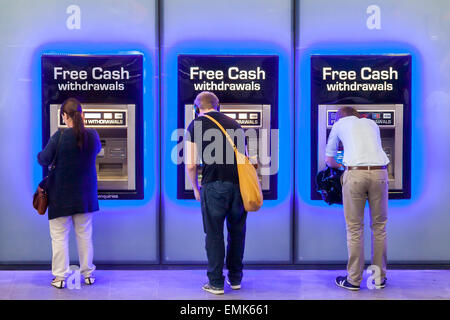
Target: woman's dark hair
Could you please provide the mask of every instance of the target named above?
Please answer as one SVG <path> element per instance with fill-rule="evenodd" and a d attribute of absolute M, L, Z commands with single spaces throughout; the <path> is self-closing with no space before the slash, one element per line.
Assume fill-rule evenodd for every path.
<path fill-rule="evenodd" d="M 81 149 L 83 148 L 84 142 L 86 135 L 86 130 L 84 125 L 84 121 L 82 117 L 82 108 L 80 102 L 75 98 L 69 98 L 63 102 L 61 106 L 61 114 L 66 114 L 73 122 L 73 128 L 77 142 L 77 146 Z"/>

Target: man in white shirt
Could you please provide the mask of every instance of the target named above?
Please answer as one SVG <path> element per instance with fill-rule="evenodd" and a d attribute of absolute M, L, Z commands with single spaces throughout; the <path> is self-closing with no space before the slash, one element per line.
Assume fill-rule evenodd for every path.
<path fill-rule="evenodd" d="M 369 200 L 372 236 L 372 264 L 378 266 L 380 270 L 380 277 L 376 278 L 374 283 L 376 288 L 384 288 L 386 284 L 386 267 L 387 263 L 386 246 L 386 230 L 388 199 L 388 179 L 387 166 L 389 160 L 382 148 L 379 127 L 373 120 L 361 117 L 359 113 L 353 107 L 341 107 L 336 114 L 336 121 L 329 135 L 326 150 L 326 162 L 328 166 L 336 168 L 342 166 L 335 161 L 339 142 L 342 142 L 344 150 L 343 164 L 346 169 L 343 175 L 343 183 L 342 187 L 344 211 L 347 229 L 347 242 L 349 258 L 347 266 L 347 276 L 340 276 L 336 278 L 336 285 L 351 290 L 359 290 L 364 268 L 364 209 L 366 200 Z"/>

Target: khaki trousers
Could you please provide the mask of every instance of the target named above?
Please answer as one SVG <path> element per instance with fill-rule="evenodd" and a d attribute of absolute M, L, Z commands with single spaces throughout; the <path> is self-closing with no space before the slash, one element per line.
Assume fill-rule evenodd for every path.
<path fill-rule="evenodd" d="M 387 255 L 386 234 L 386 230 L 388 199 L 388 175 L 387 170 L 345 170 L 343 177 L 343 201 L 347 232 L 347 243 L 349 259 L 347 266 L 348 275 L 347 280 L 353 285 L 359 286 L 362 281 L 365 261 L 364 254 L 364 208 L 368 198 L 370 210 L 370 219 L 372 235 L 372 265 L 377 265 L 380 269 L 381 282 L 386 277 Z"/>
<path fill-rule="evenodd" d="M 49 220 L 50 232 L 52 243 L 52 274 L 58 279 L 65 279 L 70 272 L 69 265 L 70 260 L 69 255 L 69 234 L 72 223 L 74 224 L 80 265 L 80 273 L 85 277 L 89 277 L 95 269 L 95 265 L 93 265 L 92 223 L 92 213 L 84 213 L 71 216 L 61 217 Z"/>

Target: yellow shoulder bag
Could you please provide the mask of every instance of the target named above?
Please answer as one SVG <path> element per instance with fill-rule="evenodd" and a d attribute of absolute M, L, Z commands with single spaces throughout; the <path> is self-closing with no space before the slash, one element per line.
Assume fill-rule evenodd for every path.
<path fill-rule="evenodd" d="M 215 123 L 222 131 L 233 148 L 235 153 L 237 163 L 237 167 L 239 182 L 240 191 L 245 210 L 248 211 L 258 211 L 261 207 L 263 203 L 263 197 L 261 188 L 255 167 L 253 165 L 245 154 L 240 153 L 237 149 L 233 141 L 225 129 L 221 126 L 219 122 L 214 119 L 211 116 L 205 115 L 204 116 Z"/>

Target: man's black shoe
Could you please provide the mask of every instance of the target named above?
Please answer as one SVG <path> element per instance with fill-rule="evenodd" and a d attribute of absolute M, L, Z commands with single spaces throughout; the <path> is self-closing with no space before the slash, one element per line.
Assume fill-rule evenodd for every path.
<path fill-rule="evenodd" d="M 360 286 L 355 286 L 348 282 L 346 276 L 338 276 L 335 281 L 336 285 L 343 288 L 354 291 L 356 291 L 360 290 Z"/>
<path fill-rule="evenodd" d="M 224 289 L 222 288 L 214 287 L 208 283 L 204 285 L 203 285 L 202 289 L 208 292 L 212 293 L 216 295 L 220 295 L 224 294 Z"/>

